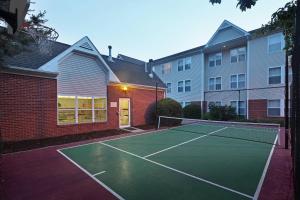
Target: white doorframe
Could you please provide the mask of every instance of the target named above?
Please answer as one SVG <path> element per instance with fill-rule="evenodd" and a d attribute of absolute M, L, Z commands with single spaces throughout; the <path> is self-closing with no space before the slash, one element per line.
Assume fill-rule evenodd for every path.
<path fill-rule="evenodd" d="M 130 102 L 130 98 L 119 98 L 119 117 L 118 115 L 119 123 L 119 127 L 122 128 L 130 127 L 131 123 L 131 111 Z M 120 121 L 121 108 L 120 104 L 121 106 L 120 101 L 122 100 L 126 100 L 124 99 L 128 100 L 128 125 L 122 125 L 121 126 Z"/>

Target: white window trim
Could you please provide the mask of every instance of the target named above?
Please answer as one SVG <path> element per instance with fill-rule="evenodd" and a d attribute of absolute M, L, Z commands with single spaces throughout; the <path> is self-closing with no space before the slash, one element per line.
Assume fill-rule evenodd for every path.
<path fill-rule="evenodd" d="M 247 77 L 245 73 L 241 73 L 237 74 L 230 74 L 230 81 L 229 79 L 230 84 L 228 85 L 230 85 L 230 89 L 235 90 L 245 89 L 246 87 L 247 81 Z M 239 75 L 244 75 L 245 77 L 245 86 L 243 88 L 239 88 L 238 86 L 239 80 Z M 232 81 L 231 83 L 231 76 L 236 76 L 237 77 L 237 81 L 236 84 L 237 82 L 237 87 L 236 88 L 232 88 L 231 85 Z"/>
<path fill-rule="evenodd" d="M 177 72 L 182 72 L 183 71 L 185 70 L 185 59 L 178 59 L 177 62 Z M 182 61 L 182 70 L 180 71 L 179 70 L 179 61 Z"/>
<path fill-rule="evenodd" d="M 232 64 L 242 62 L 246 62 L 247 60 L 247 50 L 245 46 L 244 47 L 234 48 L 235 49 L 230 49 L 230 63 Z M 245 50 L 245 61 L 240 61 L 239 58 L 239 54 L 237 54 L 237 62 L 232 62 L 231 59 L 232 55 L 232 51 L 235 50 L 241 49 L 242 48 L 246 49 Z"/>
<path fill-rule="evenodd" d="M 187 71 L 192 69 L 192 57 L 188 57 L 184 58 L 184 71 Z M 189 65 L 190 63 L 190 69 L 185 69 L 185 66 L 187 62 L 187 60 L 191 60 L 190 61 Z"/>
<path fill-rule="evenodd" d="M 192 92 L 192 81 L 189 79 L 185 80 L 184 81 L 184 92 Z M 186 81 L 190 81 L 190 91 L 186 91 L 185 89 L 186 85 Z"/>
<path fill-rule="evenodd" d="M 281 99 L 268 99 L 267 102 L 267 116 L 270 117 L 280 117 L 284 116 L 284 108 L 283 110 L 284 106 L 283 108 L 284 101 Z M 275 115 L 270 115 L 269 112 L 269 108 L 279 108 L 277 107 L 269 107 L 269 101 L 273 101 L 271 100 L 277 100 L 277 101 L 279 100 L 280 102 L 279 107 L 280 111 L 280 115 L 279 116 Z"/>
<path fill-rule="evenodd" d="M 222 52 L 218 52 L 218 53 L 214 53 L 209 55 L 208 58 L 208 67 L 212 67 L 221 66 L 223 62 L 223 56 Z M 220 54 L 221 58 L 221 64 L 220 65 L 216 65 L 216 57 L 219 53 Z M 212 60 L 214 61 L 214 65 L 212 66 L 209 65 L 211 59 Z"/>
<path fill-rule="evenodd" d="M 275 33 L 277 34 L 269 35 L 267 41 L 268 39 L 268 48 L 267 46 L 268 50 L 268 54 L 279 53 L 277 52 L 282 52 L 284 47 L 284 38 L 282 33 Z M 282 36 L 281 37 L 281 41 L 280 39 L 281 43 L 281 50 L 280 51 L 270 52 L 270 47 L 269 49 L 270 43 L 270 38 L 275 37 L 278 35 Z"/>
<path fill-rule="evenodd" d="M 185 92 L 185 82 L 183 81 L 178 81 L 177 84 L 177 93 L 181 93 Z M 182 86 L 183 89 L 182 92 L 179 92 L 178 87 L 179 89 L 179 82 L 182 82 L 183 83 Z"/>
<path fill-rule="evenodd" d="M 167 93 L 169 94 L 172 93 L 172 83 L 170 82 L 166 82 L 166 87 L 167 85 L 166 92 Z M 170 92 L 168 92 L 168 84 L 170 84 Z"/>
<path fill-rule="evenodd" d="M 218 76 L 216 77 L 209 77 L 208 80 L 208 90 L 211 91 L 222 91 L 223 88 L 222 83 L 222 78 L 223 80 L 222 76 Z M 217 86 L 216 81 L 217 78 L 221 78 L 221 89 L 219 90 L 216 89 L 216 84 Z M 210 79 L 213 79 L 214 81 L 214 89 L 212 90 L 210 90 L 209 85 L 210 87 L 210 82 L 209 84 Z"/>
<path fill-rule="evenodd" d="M 96 96 L 74 95 L 64 95 L 60 94 L 58 95 L 57 96 L 57 106 L 56 104 L 57 110 L 56 108 L 57 116 L 57 125 L 61 126 L 68 125 L 80 124 L 97 123 L 103 123 L 108 121 L 107 98 L 106 96 Z M 58 100 L 59 96 L 68 97 L 74 97 L 75 101 L 75 123 L 60 123 L 59 120 L 59 114 L 58 116 L 59 111 L 58 104 Z M 92 122 L 83 122 L 79 123 L 78 120 L 78 110 L 91 110 L 89 109 L 78 109 L 78 97 L 85 97 L 92 98 Z M 94 117 L 95 117 L 94 112 L 96 110 L 106 110 L 106 120 L 102 121 L 96 121 Z M 105 100 L 105 105 L 106 105 L 105 109 L 95 109 L 94 106 L 94 98 L 104 98 Z M 65 110 L 64 109 L 61 109 L 61 110 Z M 69 109 L 65 109 L 66 110 L 68 110 Z"/>
<path fill-rule="evenodd" d="M 231 107 L 231 102 L 234 102 L 236 103 L 237 107 L 235 109 L 237 115 L 240 116 L 245 116 L 246 118 L 247 114 L 247 109 L 248 111 L 247 107 L 247 103 L 246 100 L 239 100 L 241 101 L 235 100 L 231 100 L 233 101 L 230 101 L 230 105 Z M 240 109 L 239 105 L 240 107 L 240 102 L 245 102 L 245 108 L 244 106 L 245 112 L 245 114 L 244 115 L 240 115 L 239 112 L 239 107 Z"/>
<path fill-rule="evenodd" d="M 269 86 L 278 85 L 283 83 L 284 81 L 284 67 L 280 66 L 271 66 L 272 67 L 268 67 L 268 74 L 267 81 Z M 280 73 L 281 71 L 280 77 L 281 75 L 280 82 L 281 83 L 270 84 L 269 80 L 270 76 L 270 69 L 275 68 L 279 68 L 280 67 Z"/>

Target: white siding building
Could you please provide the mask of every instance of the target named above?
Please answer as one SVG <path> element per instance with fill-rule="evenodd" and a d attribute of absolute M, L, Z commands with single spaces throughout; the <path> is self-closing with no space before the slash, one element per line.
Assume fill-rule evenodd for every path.
<path fill-rule="evenodd" d="M 210 104 L 225 105 L 230 105 L 236 108 L 236 112 L 240 115 L 251 118 L 283 117 L 284 105 L 284 66 L 285 60 L 284 41 L 283 34 L 279 31 L 264 35 L 258 34 L 258 30 L 248 32 L 224 19 L 224 21 L 206 44 L 195 48 L 159 59 L 154 61 L 153 71 L 165 82 L 168 87 L 166 95 L 176 100 L 185 106 L 192 102 L 201 102 L 205 112 Z"/>

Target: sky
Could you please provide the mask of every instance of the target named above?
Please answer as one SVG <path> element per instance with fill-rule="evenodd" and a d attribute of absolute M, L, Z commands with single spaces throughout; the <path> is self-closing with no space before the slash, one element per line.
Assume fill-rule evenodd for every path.
<path fill-rule="evenodd" d="M 114 57 L 119 53 L 140 59 L 146 61 L 163 57 L 199 46 L 207 43 L 224 19 L 226 19 L 245 30 L 249 31 L 260 27 L 271 19 L 271 15 L 280 7 L 284 6 L 287 0 L 258 0 L 256 6 L 245 12 L 240 11 L 236 6 L 237 0 L 223 0 L 221 5 L 211 5 L 208 0 L 117 0 L 87 0 L 83 1 L 75 0 L 34 0 L 35 3 L 31 4 L 30 8 L 35 13 L 45 10 L 47 12 L 45 17 L 48 21 L 46 25 L 56 29 L 59 34 L 58 41 L 69 44 L 73 44 L 85 36 L 89 37 L 93 43 L 102 54 L 108 54 L 108 45 L 112 45 L 112 52 Z"/>

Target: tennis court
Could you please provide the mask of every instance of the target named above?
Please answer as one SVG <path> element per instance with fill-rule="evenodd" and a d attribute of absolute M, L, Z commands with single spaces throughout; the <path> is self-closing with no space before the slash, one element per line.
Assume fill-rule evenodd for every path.
<path fill-rule="evenodd" d="M 278 126 L 236 123 L 208 123 L 202 120 L 187 122 L 181 121 L 183 125 L 142 134 L 98 142 L 71 147 L 58 150 L 63 156 L 120 199 L 211 199 L 257 199 L 274 147 L 277 140 Z"/>

